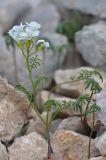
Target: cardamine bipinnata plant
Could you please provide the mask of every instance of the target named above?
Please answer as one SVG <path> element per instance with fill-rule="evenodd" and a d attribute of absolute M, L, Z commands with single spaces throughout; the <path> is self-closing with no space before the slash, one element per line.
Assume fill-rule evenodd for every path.
<path fill-rule="evenodd" d="M 53 87 L 49 95 L 49 99 L 52 92 L 62 85 L 75 82 L 82 81 L 82 79 L 85 86 L 85 89 L 89 89 L 90 93 L 89 95 L 83 95 L 78 97 L 74 102 L 72 101 L 65 102 L 60 105 L 63 105 L 65 107 L 73 107 L 75 111 L 79 111 L 80 113 L 80 114 L 82 125 L 87 133 L 88 135 L 89 130 L 89 126 L 87 121 L 87 117 L 90 115 L 92 119 L 92 127 L 90 133 L 89 139 L 88 154 L 88 158 L 90 158 L 91 139 L 92 138 L 95 122 L 95 113 L 100 111 L 101 109 L 96 103 L 93 97 L 94 94 L 98 94 L 102 89 L 100 85 L 96 79 L 98 78 L 102 83 L 103 81 L 103 79 L 100 73 L 96 70 L 82 70 L 77 77 L 71 77 L 69 81 L 66 81 L 59 84 Z M 84 105 L 85 107 L 85 108 L 83 107 Z M 61 109 L 61 106 L 60 107 Z"/>
<path fill-rule="evenodd" d="M 53 152 L 51 145 L 50 138 L 50 134 L 49 132 L 52 121 L 54 120 L 56 115 L 63 109 L 69 106 L 69 103 L 65 101 L 61 102 L 61 103 L 51 100 L 47 101 L 46 103 L 42 104 L 42 107 L 46 108 L 47 112 L 46 119 L 43 119 L 41 113 L 39 109 L 40 106 L 38 106 L 37 101 L 37 93 L 39 89 L 39 88 L 47 79 L 47 78 L 44 74 L 44 67 L 45 63 L 44 63 L 45 56 L 45 52 L 47 48 L 49 48 L 49 42 L 43 39 L 39 39 L 40 29 L 40 24 L 39 24 L 36 22 L 32 22 L 28 23 L 24 24 L 26 25 L 20 24 L 19 26 L 15 26 L 8 32 L 9 34 L 16 43 L 21 50 L 26 64 L 26 67 L 28 71 L 28 76 L 30 84 L 31 84 L 32 90 L 30 91 L 24 86 L 20 84 L 17 84 L 14 88 L 24 93 L 26 96 L 28 100 L 30 105 L 35 111 L 40 119 L 43 123 L 45 127 L 46 131 L 47 138 L 48 144 L 48 154 L 46 158 L 46 160 L 50 160 L 52 156 Z M 41 62 L 42 62 L 42 72 L 40 76 L 39 74 L 39 77 L 35 79 L 33 77 L 33 71 L 39 67 Z M 44 54 L 43 57 L 44 59 L 40 59 L 39 56 L 38 51 L 41 50 L 42 50 Z"/>

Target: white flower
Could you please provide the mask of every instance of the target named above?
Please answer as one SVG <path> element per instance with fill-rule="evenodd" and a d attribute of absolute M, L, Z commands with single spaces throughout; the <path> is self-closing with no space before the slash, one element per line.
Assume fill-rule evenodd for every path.
<path fill-rule="evenodd" d="M 38 40 L 36 44 L 39 45 L 41 44 L 42 45 L 46 48 L 49 48 L 50 46 L 49 42 L 47 42 L 44 40 Z"/>
<path fill-rule="evenodd" d="M 10 32 L 8 32 L 13 39 L 18 42 L 23 41 L 31 40 L 33 38 L 39 36 L 40 30 L 39 32 L 40 26 L 41 25 L 36 22 L 33 22 L 33 21 L 29 23 L 26 23 L 26 25 L 23 25 L 22 22 L 19 26 L 15 26 L 10 30 L 8 31 Z"/>
<path fill-rule="evenodd" d="M 41 27 L 39 23 L 33 21 L 29 23 L 26 23 L 27 27 L 29 27 L 31 30 L 36 31 L 34 30 L 39 30 Z"/>

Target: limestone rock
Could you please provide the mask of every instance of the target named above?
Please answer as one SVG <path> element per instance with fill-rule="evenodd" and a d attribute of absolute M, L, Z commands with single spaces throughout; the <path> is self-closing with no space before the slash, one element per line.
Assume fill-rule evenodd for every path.
<path fill-rule="evenodd" d="M 98 114 L 100 120 L 104 125 L 106 128 L 106 90 L 104 90 L 100 92 L 97 96 L 96 101 L 97 105 L 99 105 L 101 109 L 101 110 Z"/>
<path fill-rule="evenodd" d="M 106 156 L 106 132 L 104 132 L 101 136 L 96 138 L 95 141 L 95 145 L 99 150 L 101 154 Z"/>
<path fill-rule="evenodd" d="M 46 157 L 47 153 L 47 144 L 45 140 L 38 134 L 36 132 L 32 132 L 34 133 L 30 133 L 29 135 L 24 136 L 20 138 L 15 139 L 15 141 L 9 148 L 9 156 L 10 160 L 37 160 L 37 159 L 41 160 L 45 159 L 43 158 Z"/>
<path fill-rule="evenodd" d="M 29 5 L 27 0 L 26 1 L 24 0 L 18 0 L 20 1 L 16 0 L 7 0 L 5 1 L 6 0 L 0 2 L 0 24 L 2 27 L 3 28 L 3 32 L 9 31 L 8 30 L 14 23 L 21 14 L 29 8 Z"/>
<path fill-rule="evenodd" d="M 4 145 L 3 144 L 2 145 L 0 141 L 0 160 L 8 160 L 8 154 Z"/>
<path fill-rule="evenodd" d="M 64 84 L 58 87 L 56 91 L 57 92 L 63 94 L 65 96 L 74 97 L 74 98 L 79 96 L 81 95 L 85 95 L 90 93 L 90 91 L 89 90 L 85 90 L 84 82 L 83 80 L 81 81 L 75 82 L 71 83 L 71 82 L 67 84 Z M 68 81 L 72 81 L 71 80 L 70 78 L 76 76 L 80 75 L 79 74 L 82 70 L 86 70 L 90 71 L 94 69 L 93 68 L 87 67 L 79 67 L 81 68 L 74 69 L 58 70 L 56 71 L 54 75 L 54 79 L 57 85 L 64 82 Z M 96 79 L 104 89 L 106 86 L 106 75 L 105 73 L 101 73 L 103 77 L 104 81 L 103 84 L 100 79 L 96 78 Z"/>
<path fill-rule="evenodd" d="M 43 123 L 42 124 L 41 120 L 37 120 L 39 119 L 35 120 L 30 120 L 26 134 L 27 134 L 34 132 L 38 132 L 36 133 L 43 135 L 41 136 L 45 136 L 45 127 Z"/>
<path fill-rule="evenodd" d="M 81 31 L 77 32 L 75 37 L 76 45 L 77 50 L 80 52 L 86 62 L 90 64 L 92 66 L 102 66 L 104 65 L 105 67 L 106 61 L 106 45 L 105 47 L 106 39 L 106 23 L 102 21 L 103 22 L 97 22 L 99 23 L 88 25 L 90 26 L 85 26 Z M 90 5 L 90 2 L 89 3 Z"/>
<path fill-rule="evenodd" d="M 68 160 L 88 160 L 88 144 L 89 138 L 85 136 L 78 134 L 72 131 L 58 130 L 60 131 L 55 132 L 54 136 L 53 134 L 52 142 L 52 146 L 54 151 L 58 153 L 64 152 L 65 151 Z M 91 152 L 93 148 L 94 147 L 93 142 L 92 140 L 91 148 Z"/>
<path fill-rule="evenodd" d="M 94 15 L 95 16 L 101 17 L 102 18 L 106 18 L 106 1 L 104 0 L 98 0 L 100 1 L 96 0 L 92 0 L 94 1 L 90 0 L 89 1 L 87 0 L 58 0 L 58 3 L 64 7 L 68 9 L 74 10 L 78 10 L 85 13 Z"/>
<path fill-rule="evenodd" d="M 24 95 L 19 92 L 16 92 L 12 86 L 7 83 L 6 79 L 4 79 L 0 78 L 0 116 L 0 140 L 4 141 L 8 141 L 17 136 L 17 134 L 19 134 L 23 126 L 27 121 L 27 117 L 29 110 L 32 110 L 29 107 L 28 101 L 26 99 Z"/>
<path fill-rule="evenodd" d="M 85 133 L 83 126 L 81 122 L 81 118 L 79 117 L 69 117 L 63 120 L 62 121 L 59 126 L 58 129 L 61 129 L 73 131 L 83 134 Z"/>

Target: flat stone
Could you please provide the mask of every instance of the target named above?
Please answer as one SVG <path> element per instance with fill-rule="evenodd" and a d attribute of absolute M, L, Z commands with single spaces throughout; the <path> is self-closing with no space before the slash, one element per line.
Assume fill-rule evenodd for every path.
<path fill-rule="evenodd" d="M 56 92 L 64 95 L 65 96 L 72 97 L 70 98 L 75 98 L 81 95 L 89 95 L 91 92 L 87 89 L 86 91 L 85 88 L 84 82 L 83 80 L 81 81 L 76 82 L 72 82 L 65 84 L 61 85 L 62 86 L 57 87 Z M 58 84 L 65 82 L 70 81 L 72 80 L 69 78 L 76 76 L 80 75 L 79 74 L 82 70 L 86 70 L 90 71 L 94 69 L 93 68 L 87 67 L 81 67 L 74 69 L 58 70 L 57 70 L 54 75 L 54 79 L 56 83 L 56 85 L 60 85 Z M 102 84 L 101 80 L 99 78 L 95 77 L 98 82 L 99 84 L 100 82 L 101 87 L 104 88 L 106 87 L 106 74 L 101 72 L 102 75 L 104 80 Z"/>

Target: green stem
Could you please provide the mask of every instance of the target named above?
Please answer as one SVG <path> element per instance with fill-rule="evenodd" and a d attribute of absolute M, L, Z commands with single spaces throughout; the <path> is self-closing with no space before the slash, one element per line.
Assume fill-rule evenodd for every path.
<path fill-rule="evenodd" d="M 46 55 L 45 50 L 44 48 L 42 55 L 42 69 L 41 72 L 43 76 L 45 72 L 45 57 Z"/>
<path fill-rule="evenodd" d="M 14 45 L 13 48 L 13 58 L 14 66 L 15 70 L 14 68 L 14 73 L 16 81 L 17 84 L 19 80 L 18 79 L 18 70 L 16 58 L 16 50 Z"/>
<path fill-rule="evenodd" d="M 93 91 L 92 91 L 88 102 L 85 110 L 84 119 L 84 125 L 86 130 L 87 128 L 87 118 L 86 114 L 88 110 L 89 106 L 90 103 L 93 95 Z"/>
<path fill-rule="evenodd" d="M 95 123 L 95 113 L 93 111 L 93 126 L 92 126 L 90 135 L 89 140 L 88 153 L 88 159 L 90 159 L 90 156 L 91 144 L 92 137 L 94 125 Z"/>

